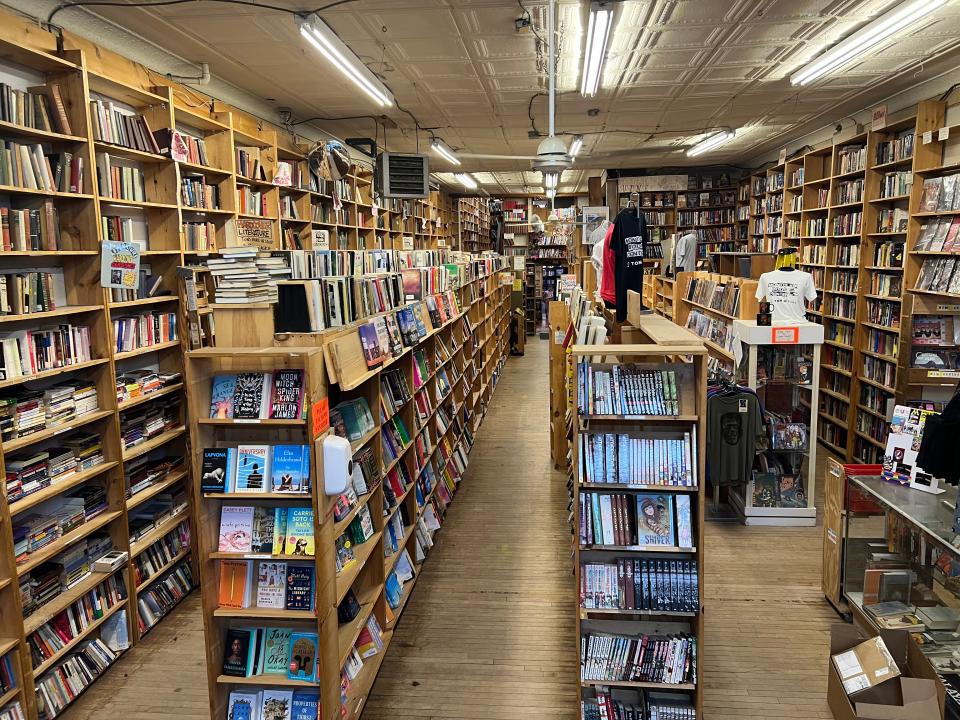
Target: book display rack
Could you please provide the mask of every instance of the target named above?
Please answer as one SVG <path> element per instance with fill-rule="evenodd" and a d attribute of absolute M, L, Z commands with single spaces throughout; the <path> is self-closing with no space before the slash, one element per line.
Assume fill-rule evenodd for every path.
<path fill-rule="evenodd" d="M 575 563 L 579 597 L 577 615 L 579 666 L 579 698 L 584 718 L 599 709 L 599 717 L 613 717 L 613 705 L 656 707 L 660 705 L 692 708 L 697 718 L 702 715 L 704 677 L 700 662 L 703 655 L 703 489 L 706 418 L 707 353 L 703 345 L 574 345 L 570 353 L 576 369 L 573 460 Z M 682 354 L 689 362 L 673 361 Z"/>
<path fill-rule="evenodd" d="M 322 494 L 323 479 L 314 470 L 307 495 L 278 490 L 277 460 L 265 474 L 273 483 L 266 492 L 227 485 L 229 492 L 203 492 L 215 458 L 196 454 L 201 482 L 197 489 L 204 578 L 204 607 L 212 717 L 226 719 L 235 702 L 263 703 L 278 694 L 305 703 L 319 689 L 322 719 L 359 716 L 414 585 L 467 465 L 469 452 L 506 359 L 512 275 L 503 272 L 503 258 L 487 257 L 460 263 L 455 290 L 460 311 L 437 322 L 425 298 L 348 326 L 313 334 L 289 333 L 278 335 L 273 349 L 204 349 L 187 354 L 191 400 L 197 408 L 213 408 L 220 396 L 232 398 L 234 419 L 198 418 L 190 429 L 196 448 L 235 448 L 235 467 L 259 445 L 306 445 L 316 469 L 324 435 L 333 431 L 351 441 L 355 469 L 347 493 L 331 499 Z M 294 419 L 236 419 L 237 395 L 216 391 L 219 375 L 276 372 L 281 369 L 303 372 L 301 410 Z M 268 540 L 262 523 L 280 525 L 276 507 L 286 508 L 287 536 L 290 532 L 290 511 L 299 501 L 312 509 L 312 535 L 308 555 L 291 555 L 289 538 L 280 553 L 275 539 L 268 553 L 260 546 L 225 552 L 219 545 L 240 524 L 241 507 L 266 506 L 274 511 L 247 510 L 253 542 Z M 284 662 L 292 660 L 297 638 L 312 642 L 319 660 L 316 677 L 302 678 L 261 666 L 253 656 L 235 668 L 228 661 L 236 641 L 286 639 Z M 423 329 L 379 362 L 369 363 L 363 328 L 380 318 L 403 329 L 407 312 Z M 285 602 L 265 586 L 276 563 L 312 567 L 312 602 L 290 609 L 290 583 Z M 242 473 L 234 469 L 235 482 L 245 484 Z"/>

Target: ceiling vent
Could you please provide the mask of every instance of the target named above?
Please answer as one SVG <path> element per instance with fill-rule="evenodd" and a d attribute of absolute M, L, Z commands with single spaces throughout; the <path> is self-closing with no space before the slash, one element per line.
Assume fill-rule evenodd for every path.
<path fill-rule="evenodd" d="M 385 198 L 427 198 L 429 194 L 429 163 L 427 155 L 420 154 L 383 153 L 378 157 L 376 178 L 378 193 Z"/>

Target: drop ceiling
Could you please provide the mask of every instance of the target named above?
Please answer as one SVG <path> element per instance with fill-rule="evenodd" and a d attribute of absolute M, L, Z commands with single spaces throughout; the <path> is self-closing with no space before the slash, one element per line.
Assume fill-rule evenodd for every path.
<path fill-rule="evenodd" d="M 601 87 L 594 99 L 579 95 L 579 67 L 587 1 L 559 0 L 560 35 L 558 132 L 586 134 L 583 154 L 561 180 L 560 193 L 583 189 L 591 169 L 688 164 L 683 151 L 713 127 L 738 127 L 736 139 L 699 161 L 734 164 L 767 149 L 773 151 L 798 137 L 960 65 L 960 2 L 949 3 L 906 33 L 831 78 L 800 90 L 789 85 L 789 75 L 824 49 L 897 3 L 890 0 L 642 0 L 621 2 Z M 546 131 L 545 74 L 535 35 L 515 31 L 520 5 L 510 0 L 354 0 L 321 13 L 341 37 L 387 83 L 402 107 L 459 153 L 533 155 L 539 140 L 527 137 L 530 130 Z M 291 110 L 298 119 L 318 117 L 316 124 L 340 137 L 374 135 L 372 119 L 335 120 L 376 113 L 371 103 L 300 38 L 291 15 L 264 9 L 200 1 L 151 9 L 103 7 L 87 9 L 188 60 L 208 62 L 214 75 Z M 541 185 L 526 161 L 468 158 L 461 169 L 486 172 L 481 177 L 489 192 L 532 191 Z M 388 115 L 399 127 L 386 131 L 388 149 L 406 151 L 429 146 L 428 132 L 415 133 L 411 117 L 395 107 Z M 545 28 L 545 2 L 525 2 L 540 36 Z M 306 11 L 318 2 L 273 0 L 272 4 Z M 453 170 L 435 157 L 435 170 Z"/>

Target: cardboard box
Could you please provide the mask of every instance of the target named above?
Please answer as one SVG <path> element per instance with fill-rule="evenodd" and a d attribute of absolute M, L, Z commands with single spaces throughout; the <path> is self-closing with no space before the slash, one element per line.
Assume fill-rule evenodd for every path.
<path fill-rule="evenodd" d="M 833 668 L 838 674 L 847 696 L 871 689 L 902 674 L 881 636 L 868 638 L 851 647 L 838 652 L 832 652 Z"/>
<path fill-rule="evenodd" d="M 885 652 L 869 637 L 852 625 L 834 625 L 831 630 L 831 649 L 828 672 L 828 703 L 836 720 L 935 720 L 943 717 L 942 701 L 936 682 L 929 678 L 929 673 L 913 666 L 923 663 L 932 671 L 907 631 L 885 631 L 881 633 Z M 866 678 L 860 682 L 865 688 L 848 695 L 833 657 L 853 650 Z M 854 676 L 847 670 L 848 680 Z"/>

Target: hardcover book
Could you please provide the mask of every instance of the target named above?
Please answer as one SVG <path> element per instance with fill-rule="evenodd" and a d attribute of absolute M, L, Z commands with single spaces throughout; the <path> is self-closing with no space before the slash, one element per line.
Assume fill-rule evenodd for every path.
<path fill-rule="evenodd" d="M 286 562 L 266 561 L 261 561 L 258 566 L 256 606 L 262 608 L 284 609 L 286 604 L 286 584 L 287 566 Z"/>
<path fill-rule="evenodd" d="M 637 545 L 674 545 L 674 520 L 673 497 L 666 495 L 640 493 L 636 495 L 637 536 Z"/>
<path fill-rule="evenodd" d="M 201 492 L 206 493 L 224 493 L 229 491 L 229 481 L 233 475 L 232 470 L 235 459 L 235 450 L 231 448 L 205 448 L 202 453 L 201 476 Z"/>
<path fill-rule="evenodd" d="M 272 391 L 270 412 L 269 417 L 273 419 L 299 419 L 302 415 L 302 410 L 304 387 L 304 373 L 302 369 L 286 369 L 274 371 L 272 381 Z"/>
<path fill-rule="evenodd" d="M 313 556 L 315 552 L 314 534 L 314 522 L 313 509 L 309 507 L 289 507 L 286 513 L 286 539 L 283 552 L 287 555 L 306 556 Z"/>
<path fill-rule="evenodd" d="M 679 494 L 675 496 L 676 514 L 677 536 L 677 547 L 690 548 L 694 547 L 690 496 L 686 494 Z"/>
<path fill-rule="evenodd" d="M 265 491 L 266 487 L 265 479 L 269 474 L 270 445 L 240 445 L 237 449 L 236 480 L 233 485 L 235 492 L 252 492 Z"/>
<path fill-rule="evenodd" d="M 229 696 L 227 718 L 229 720 L 257 720 L 260 704 L 260 693 L 255 693 L 232 691 Z"/>
<path fill-rule="evenodd" d="M 286 536 L 286 518 L 287 509 L 283 507 L 275 507 L 274 533 L 273 546 L 276 554 L 282 554 Z"/>
<path fill-rule="evenodd" d="M 290 638 L 288 678 L 313 682 L 317 680 L 318 634 L 305 632 L 292 632 Z"/>
<path fill-rule="evenodd" d="M 380 346 L 375 326 L 372 322 L 367 322 L 359 326 L 358 330 L 362 348 L 367 367 L 372 368 L 379 365 L 384 361 L 385 357 L 384 351 Z"/>
<path fill-rule="evenodd" d="M 308 689 L 298 689 L 294 691 L 293 702 L 293 706 L 291 720 L 317 720 L 319 709 L 319 691 Z"/>
<path fill-rule="evenodd" d="M 293 691 L 287 690 L 265 689 L 263 692 L 260 720 L 290 720 L 292 711 Z"/>
<path fill-rule="evenodd" d="M 287 569 L 286 584 L 286 609 L 312 611 L 314 606 L 314 567 L 305 565 L 289 565 Z"/>
<path fill-rule="evenodd" d="M 256 506 L 255 508 L 251 547 L 251 552 L 267 554 L 274 554 L 274 549 L 273 540 L 274 536 L 275 514 L 275 508 L 263 506 Z"/>
<path fill-rule="evenodd" d="M 271 466 L 272 481 L 271 488 L 274 493 L 301 493 L 309 491 L 309 447 L 301 445 L 276 445 L 272 447 Z"/>
<path fill-rule="evenodd" d="M 263 674 L 285 674 L 290 663 L 290 628 L 267 628 L 263 634 Z"/>
<path fill-rule="evenodd" d="M 236 677 L 248 677 L 252 668 L 251 657 L 253 653 L 252 643 L 255 633 L 254 629 L 242 628 L 229 628 L 226 632 L 224 647 L 224 654 L 222 671 L 224 675 Z"/>
<path fill-rule="evenodd" d="M 218 601 L 219 607 L 228 608 L 244 608 L 249 607 L 250 601 L 252 578 L 252 567 L 250 562 L 242 560 L 222 560 L 220 564 L 219 594 Z"/>
<path fill-rule="evenodd" d="M 222 552 L 235 552 L 239 553 L 250 552 L 252 541 L 254 508 L 250 506 L 222 506 L 221 511 L 218 550 Z"/>
<path fill-rule="evenodd" d="M 213 378 L 211 390 L 210 418 L 225 419 L 233 418 L 234 408 L 234 398 L 236 387 L 237 375 L 218 375 Z"/>
<path fill-rule="evenodd" d="M 256 419 L 266 417 L 269 408 L 265 400 L 269 392 L 271 377 L 270 373 L 241 373 L 236 376 L 236 385 L 233 400 L 233 418 L 238 419 Z"/>

